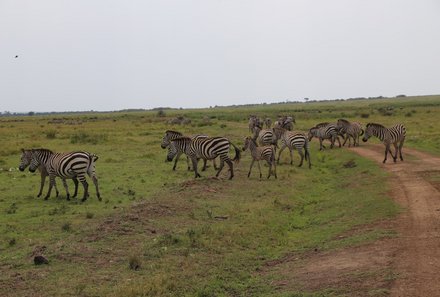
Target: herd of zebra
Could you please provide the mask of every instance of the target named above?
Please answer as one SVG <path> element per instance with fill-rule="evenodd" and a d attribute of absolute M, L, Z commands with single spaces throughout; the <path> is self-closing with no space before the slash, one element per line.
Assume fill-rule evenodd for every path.
<path fill-rule="evenodd" d="M 340 119 L 335 123 L 320 123 L 309 129 L 308 134 L 292 130 L 296 123 L 294 117 L 289 116 L 281 117 L 272 125 L 272 121 L 268 117 L 263 121 L 253 115 L 249 119 L 249 129 L 252 135 L 244 138 L 244 145 L 241 150 L 226 137 L 209 137 L 205 135 L 197 135 L 192 137 L 184 136 L 181 132 L 167 130 L 162 138 L 161 147 L 168 149 L 167 161 L 174 161 L 173 171 L 175 169 L 180 156 L 186 153 L 188 170 L 191 170 L 190 161 L 196 178 L 200 176 L 198 169 L 198 162 L 201 158 L 205 162 L 202 171 L 206 169 L 208 160 L 212 160 L 218 178 L 226 162 L 230 170 L 229 179 L 234 178 L 234 164 L 240 161 L 242 151 L 249 150 L 252 158 L 248 174 L 250 176 L 255 161 L 257 161 L 261 180 L 262 174 L 259 160 L 266 161 L 269 166 L 268 179 L 272 176 L 277 177 L 276 165 L 280 163 L 280 155 L 287 147 L 290 152 L 290 164 L 293 165 L 293 150 L 297 150 L 301 159 L 298 166 L 302 166 L 305 159 L 308 163 L 308 167 L 311 168 L 311 163 L 309 143 L 313 137 L 319 138 L 320 150 L 324 149 L 323 141 L 327 139 L 331 141 L 331 149 L 337 140 L 341 148 L 340 136 L 344 141 L 342 146 L 348 141 L 350 146 L 353 139 L 353 146 L 358 146 L 360 135 L 365 143 L 372 136 L 379 138 L 385 146 L 385 157 L 382 163 L 386 163 L 388 151 L 396 162 L 398 153 L 402 161 L 402 149 L 406 134 L 406 129 L 401 123 L 390 128 L 374 123 L 367 123 L 365 130 L 360 123 Z M 41 182 L 38 197 L 42 194 L 45 180 L 48 175 L 50 180 L 49 187 L 45 200 L 49 198 L 53 187 L 58 197 L 59 193 L 55 181 L 56 176 L 62 179 L 68 201 L 71 197 L 68 188 L 66 179 L 72 179 L 75 185 L 74 198 L 78 193 L 78 183 L 82 183 L 84 190 L 82 201 L 86 200 L 89 195 L 86 174 L 90 177 L 95 185 L 97 197 L 101 200 L 95 169 L 95 163 L 98 159 L 97 154 L 81 151 L 66 153 L 55 153 L 47 149 L 22 149 L 21 161 L 18 170 L 23 171 L 29 166 L 29 171 L 34 172 L 38 169 L 41 174 Z M 235 152 L 234 158 L 228 157 L 231 145 Z M 218 168 L 215 161 L 216 157 L 221 160 Z M 391 145 L 395 146 L 395 154 L 391 150 Z M 277 145 L 281 141 L 281 148 Z"/>
<path fill-rule="evenodd" d="M 308 163 L 308 167 L 311 168 L 309 143 L 315 136 L 319 141 L 321 150 L 325 147 L 322 142 L 327 139 L 331 142 L 331 149 L 337 140 L 340 147 L 345 145 L 347 141 L 350 148 L 353 139 L 353 146 L 359 146 L 359 139 L 362 134 L 364 143 L 372 136 L 379 138 L 385 145 L 385 156 L 383 163 L 387 160 L 388 151 L 396 163 L 398 152 L 402 161 L 402 149 L 406 134 L 405 128 L 401 123 L 390 128 L 374 123 L 368 123 L 364 131 L 361 123 L 340 119 L 335 123 L 320 123 L 309 129 L 308 135 L 301 132 L 293 131 L 293 126 L 296 122 L 294 117 L 288 116 L 280 117 L 273 125 L 270 118 L 262 120 L 253 115 L 249 119 L 249 130 L 252 135 L 245 137 L 243 151 L 250 150 L 252 161 L 248 173 L 249 178 L 253 165 L 257 161 L 260 177 L 262 176 L 259 160 L 265 160 L 269 166 L 268 179 L 273 174 L 277 179 L 276 165 L 280 163 L 281 153 L 288 147 L 290 154 L 290 164 L 293 165 L 293 150 L 297 150 L 300 157 L 299 167 L 303 166 L 304 158 Z M 229 167 L 230 173 L 229 180 L 234 177 L 233 161 L 238 162 L 241 158 L 240 149 L 225 137 L 209 137 L 205 135 L 199 135 L 188 137 L 177 131 L 167 130 L 163 136 L 161 145 L 163 149 L 168 148 L 167 161 L 174 161 L 173 171 L 175 170 L 179 157 L 183 154 L 187 155 L 188 170 L 191 170 L 189 160 L 191 160 L 195 178 L 200 177 L 197 165 L 200 158 L 205 162 L 202 171 L 206 169 L 207 160 L 214 160 L 214 167 L 217 171 L 216 177 L 218 177 L 223 168 L 225 162 Z M 232 159 L 228 156 L 231 145 L 235 151 L 235 157 Z M 215 160 L 218 156 L 220 160 L 220 167 L 216 167 Z M 395 148 L 395 153 L 391 153 L 391 143 Z M 277 144 L 281 140 L 281 149 Z M 340 136 L 344 142 L 341 146 Z"/>

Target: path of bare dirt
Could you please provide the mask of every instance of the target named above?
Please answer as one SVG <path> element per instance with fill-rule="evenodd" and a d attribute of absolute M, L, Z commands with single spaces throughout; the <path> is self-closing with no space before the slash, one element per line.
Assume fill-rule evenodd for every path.
<path fill-rule="evenodd" d="M 384 296 L 389 294 L 394 297 L 431 297 L 440 296 L 440 158 L 412 149 L 404 148 L 403 152 L 405 160 L 394 163 L 390 156 L 386 164 L 382 164 L 385 146 L 368 144 L 349 149 L 362 156 L 378 162 L 383 169 L 390 173 L 389 184 L 391 188 L 390 196 L 404 209 L 396 220 L 379 222 L 377 226 L 371 226 L 371 228 L 391 229 L 397 231 L 397 237 L 382 239 L 370 244 L 333 251 L 316 252 L 304 255 L 288 255 L 284 258 L 267 264 L 261 273 L 276 274 L 278 280 L 271 284 L 283 291 L 320 291 L 327 288 L 335 288 L 347 296 Z"/>
<path fill-rule="evenodd" d="M 424 296 L 440 296 L 440 182 L 440 158 L 413 149 L 403 148 L 405 161 L 394 163 L 389 160 L 380 167 L 391 173 L 392 196 L 405 210 L 398 219 L 397 230 L 399 234 L 396 244 L 396 249 L 392 261 L 392 267 L 398 275 L 391 288 L 391 296 L 407 297 Z M 362 156 L 369 158 L 381 163 L 384 155 L 384 147 L 380 145 L 369 145 L 350 149 Z"/>

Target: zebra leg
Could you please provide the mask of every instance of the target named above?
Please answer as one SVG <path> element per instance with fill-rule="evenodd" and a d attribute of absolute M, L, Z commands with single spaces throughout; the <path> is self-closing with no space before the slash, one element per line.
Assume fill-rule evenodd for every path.
<path fill-rule="evenodd" d="M 216 164 L 215 157 L 213 160 L 213 166 L 216 171 L 218 168 Z"/>
<path fill-rule="evenodd" d="M 344 147 L 348 139 L 348 135 L 347 134 L 343 136 L 344 142 L 343 141 L 343 145 Z"/>
<path fill-rule="evenodd" d="M 231 180 L 232 179 L 234 175 L 233 168 L 233 162 L 228 158 L 226 161 L 226 162 L 228 165 L 230 169 L 230 175 L 229 180 Z"/>
<path fill-rule="evenodd" d="M 85 178 L 85 176 L 80 177 L 79 179 L 83 186 L 84 190 L 84 192 L 83 197 L 81 201 L 83 202 L 86 201 L 89 195 L 88 192 L 88 184 Z"/>
<path fill-rule="evenodd" d="M 300 167 L 303 165 L 304 155 L 301 148 L 300 149 L 299 147 L 298 152 L 301 158 L 300 162 L 301 163 L 297 166 Z"/>
<path fill-rule="evenodd" d="M 260 164 L 260 162 L 261 161 L 257 160 L 258 167 L 260 176 L 260 181 L 262 177 L 261 167 Z"/>
<path fill-rule="evenodd" d="M 400 160 L 403 161 L 402 151 L 403 143 L 404 145 L 404 140 L 402 140 L 399 145 L 399 150 Z M 397 156 L 397 151 L 396 153 L 396 158 Z"/>
<path fill-rule="evenodd" d="M 187 163 L 187 170 L 190 171 L 191 171 L 190 162 L 190 160 L 188 156 L 186 157 Z"/>
<path fill-rule="evenodd" d="M 341 142 L 338 135 L 337 137 L 336 135 L 337 142 L 338 140 L 339 148 L 341 148 Z"/>
<path fill-rule="evenodd" d="M 62 178 L 63 185 L 65 189 L 66 193 L 66 200 L 70 200 L 70 194 L 68 190 L 68 186 L 65 178 Z"/>
<path fill-rule="evenodd" d="M 280 150 L 278 156 L 277 163 L 280 164 L 280 156 L 282 152 L 287 146 L 283 143 L 283 145 Z"/>
<path fill-rule="evenodd" d="M 393 143 L 393 145 L 395 149 L 395 153 L 394 156 L 390 150 L 390 152 L 393 158 L 394 163 L 396 163 L 398 154 L 398 147 L 397 142 L 395 143 Z"/>
<path fill-rule="evenodd" d="M 73 194 L 72 198 L 76 198 L 78 193 L 78 185 L 79 183 L 77 178 L 75 177 L 71 179 L 73 180 L 75 186 L 74 195 Z"/>
<path fill-rule="evenodd" d="M 45 172 L 41 171 L 41 180 L 39 194 L 38 192 L 37 197 L 40 197 L 42 193 L 44 187 L 45 181 L 47 174 Z"/>
<path fill-rule="evenodd" d="M 252 160 L 249 170 L 248 175 L 248 179 L 250 177 L 252 168 L 254 164 L 255 160 L 256 159 L 252 159 Z"/>
<path fill-rule="evenodd" d="M 320 148 L 319 150 L 321 151 L 323 148 L 323 143 L 322 145 L 323 139 L 321 138 L 319 138 Z"/>
<path fill-rule="evenodd" d="M 386 163 L 388 151 L 390 150 L 388 143 L 386 146 L 385 144 L 385 157 L 383 161 L 383 163 Z"/>
<path fill-rule="evenodd" d="M 201 176 L 198 172 L 197 165 L 198 167 L 198 159 L 195 157 L 191 157 L 192 162 L 193 166 L 193 169 L 195 173 L 195 178 L 201 177 Z"/>
<path fill-rule="evenodd" d="M 293 165 L 293 152 L 291 147 L 289 147 L 289 149 L 291 160 L 290 165 Z"/>
<path fill-rule="evenodd" d="M 220 166 L 216 174 L 216 177 L 218 177 L 224 166 L 224 162 L 225 162 L 222 158 L 220 161 Z"/>
<path fill-rule="evenodd" d="M 277 179 L 276 164 L 275 160 L 274 158 L 271 162 L 273 165 L 273 174 L 274 172 L 275 179 Z"/>
<path fill-rule="evenodd" d="M 176 169 L 177 163 L 179 158 L 182 153 L 180 152 L 178 152 L 175 158 L 175 160 L 174 165 L 172 170 L 175 171 Z"/>
<path fill-rule="evenodd" d="M 49 185 L 49 189 L 44 199 L 44 200 L 48 200 L 49 196 L 50 197 L 51 192 L 53 185 L 54 187 L 54 184 L 56 189 L 55 180 L 55 175 L 51 175 L 49 176 L 50 180 Z"/>
<path fill-rule="evenodd" d="M 206 171 L 207 167 L 207 159 L 203 159 L 204 164 L 202 170 L 202 171 Z"/>
<path fill-rule="evenodd" d="M 267 162 L 269 167 L 267 179 L 269 179 L 272 173 L 272 163 L 269 159 Z"/>
<path fill-rule="evenodd" d="M 96 189 L 96 193 L 99 201 L 103 201 L 102 200 L 99 190 L 98 184 L 98 180 L 96 176 L 94 174 L 92 177 L 92 180 L 94 184 Z"/>

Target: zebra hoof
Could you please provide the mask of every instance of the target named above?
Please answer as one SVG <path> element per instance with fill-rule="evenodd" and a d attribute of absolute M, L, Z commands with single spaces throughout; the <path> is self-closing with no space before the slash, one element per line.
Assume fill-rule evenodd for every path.
<path fill-rule="evenodd" d="M 49 196 L 45 196 L 47 197 L 44 197 L 44 200 L 48 200 Z"/>
<path fill-rule="evenodd" d="M 85 202 L 87 199 L 87 197 L 85 197 L 81 199 L 81 202 Z"/>
<path fill-rule="evenodd" d="M 38 198 L 41 197 L 41 193 L 37 195 Z"/>

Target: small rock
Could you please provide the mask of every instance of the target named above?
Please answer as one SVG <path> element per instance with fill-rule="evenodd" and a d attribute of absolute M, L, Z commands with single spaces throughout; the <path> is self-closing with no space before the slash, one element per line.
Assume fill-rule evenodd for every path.
<path fill-rule="evenodd" d="M 48 260 L 43 256 L 39 255 L 34 257 L 34 264 L 36 265 L 49 264 Z"/>

